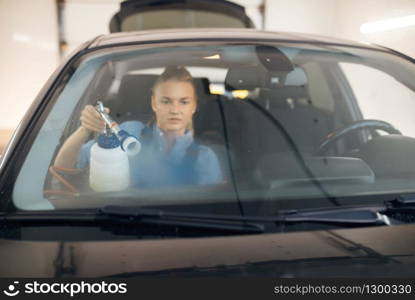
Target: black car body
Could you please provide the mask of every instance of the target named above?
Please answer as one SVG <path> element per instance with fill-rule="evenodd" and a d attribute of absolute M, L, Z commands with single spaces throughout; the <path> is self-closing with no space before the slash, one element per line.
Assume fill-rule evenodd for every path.
<path fill-rule="evenodd" d="M 415 232 L 411 184 L 415 174 L 410 160 L 414 158 L 414 138 L 404 136 L 390 124 L 364 119 L 349 83 L 333 62 L 339 54 L 342 61 L 360 62 L 391 74 L 410 90 L 415 86 L 413 79 L 414 60 L 386 48 L 306 35 L 265 32 L 246 29 L 208 29 L 204 30 L 173 30 L 115 34 L 99 37 L 83 45 L 53 74 L 30 108 L 3 154 L 0 167 L 0 231 L 1 245 L 0 277 L 38 277 L 167 276 L 202 277 L 211 276 L 283 277 L 406 277 L 415 275 L 415 243 L 410 236 Z M 224 93 L 205 92 L 218 110 L 208 112 L 221 120 L 220 139 L 210 133 L 220 126 L 211 119 L 204 122 L 202 106 L 195 127 L 195 133 L 207 139 L 227 163 L 228 180 L 225 185 L 208 187 L 172 188 L 160 196 L 155 190 L 103 195 L 89 192 L 47 194 L 54 182 L 48 168 L 62 140 L 77 127 L 80 108 L 99 99 L 108 104 L 115 118 L 121 123 L 130 117 L 124 108 L 117 111 L 117 91 L 111 93 L 114 82 L 126 75 L 137 75 L 139 70 L 165 66 L 170 58 L 176 63 L 202 68 L 202 73 L 213 68 L 225 69 Z M 326 109 L 317 109 L 303 92 L 316 79 L 295 69 L 310 65 L 309 60 L 321 63 L 321 74 L 331 85 L 327 88 L 343 115 L 328 114 Z M 78 84 L 86 84 L 77 102 L 72 94 L 63 99 L 72 79 Z M 104 58 L 89 78 L 81 63 Z M 285 97 L 277 106 L 261 101 L 274 92 Z M 324 121 L 331 130 L 313 135 Z M 285 152 L 268 143 L 278 138 L 277 147 L 285 143 Z M 69 121 L 59 124 L 59 113 L 70 116 Z M 56 108 L 63 103 L 77 103 L 71 108 Z M 252 133 L 244 124 L 262 127 Z M 247 144 L 238 141 L 247 137 L 257 139 Z M 80 177 L 74 183 L 87 183 L 87 177 Z M 390 135 L 377 135 L 379 129 L 388 131 Z M 152 49 L 162 49 L 161 54 L 154 54 Z M 115 53 L 109 64 L 105 58 Z M 316 91 L 322 98 L 324 87 Z M 124 58 L 133 61 L 123 65 Z M 269 150 L 261 159 L 263 149 Z M 265 140 L 258 140 L 262 132 Z M 242 136 L 234 138 L 242 130 Z"/>

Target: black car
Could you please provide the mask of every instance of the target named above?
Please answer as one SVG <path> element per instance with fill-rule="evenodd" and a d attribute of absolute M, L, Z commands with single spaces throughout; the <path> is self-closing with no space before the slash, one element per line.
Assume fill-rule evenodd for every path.
<path fill-rule="evenodd" d="M 63 63 L 46 84 L 22 121 L 1 158 L 0 173 L 0 277 L 17 277 L 184 276 L 319 277 L 406 277 L 415 275 L 414 207 L 415 199 L 415 67 L 413 59 L 387 48 L 307 35 L 265 32 L 248 29 L 192 29 L 110 34 L 88 41 Z M 212 151 L 219 162 L 222 180 L 216 183 L 145 186 L 131 186 L 119 191 L 96 191 L 90 187 L 89 168 L 62 169 L 55 166 L 56 157 L 64 143 L 80 125 L 80 114 L 87 105 L 96 106 L 99 102 L 109 109 L 109 115 L 118 125 L 135 119 L 145 124 L 152 121 L 151 90 L 158 77 L 167 66 L 183 66 L 192 74 L 199 105 L 193 119 L 193 138 Z M 104 172 L 116 174 L 122 170 L 108 169 Z"/>

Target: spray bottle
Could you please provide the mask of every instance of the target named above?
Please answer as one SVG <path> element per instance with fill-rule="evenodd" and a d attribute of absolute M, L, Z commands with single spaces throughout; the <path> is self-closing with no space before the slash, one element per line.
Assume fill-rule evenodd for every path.
<path fill-rule="evenodd" d="M 96 109 L 100 114 L 106 124 L 105 132 L 99 135 L 96 143 L 92 146 L 91 151 L 90 169 L 89 178 L 90 186 L 94 191 L 101 192 L 120 191 L 126 189 L 130 184 L 130 176 L 128 156 L 133 156 L 138 154 L 141 149 L 141 145 L 137 138 L 120 129 L 119 125 L 105 112 L 102 102 L 98 101 Z"/>

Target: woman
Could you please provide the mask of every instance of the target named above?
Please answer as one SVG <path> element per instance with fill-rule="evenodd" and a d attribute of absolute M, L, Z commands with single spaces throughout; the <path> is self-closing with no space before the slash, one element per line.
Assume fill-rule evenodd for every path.
<path fill-rule="evenodd" d="M 197 97 L 194 83 L 191 74 L 183 67 L 171 67 L 166 68 L 156 81 L 152 89 L 151 105 L 156 119 L 150 124 L 146 125 L 138 121 L 130 121 L 122 123 L 120 127 L 138 138 L 142 144 L 141 152 L 129 160 L 132 185 L 143 186 L 155 186 L 167 184 L 209 184 L 218 183 L 223 180 L 218 160 L 213 151 L 207 147 L 197 144 L 193 138 L 193 132 L 192 119 L 197 107 Z M 81 113 L 81 126 L 67 139 L 56 157 L 55 166 L 66 168 L 83 168 L 88 165 L 90 157 L 90 150 L 95 141 L 87 141 L 92 133 L 102 133 L 105 127 L 105 123 L 93 106 L 87 105 Z"/>

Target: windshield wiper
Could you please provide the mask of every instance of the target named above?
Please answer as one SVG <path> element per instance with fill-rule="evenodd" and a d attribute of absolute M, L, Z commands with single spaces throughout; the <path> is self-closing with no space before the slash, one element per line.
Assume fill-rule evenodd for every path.
<path fill-rule="evenodd" d="M 386 216 L 380 214 L 377 208 L 345 208 L 305 211 L 292 210 L 285 212 L 281 212 L 275 216 L 248 216 L 228 215 L 206 214 L 187 213 L 166 211 L 155 209 L 151 209 L 136 207 L 108 206 L 100 209 L 102 214 L 109 216 L 113 216 L 135 220 L 148 223 L 161 224 L 165 222 L 168 224 L 176 220 L 183 223 L 183 225 L 190 224 L 195 224 L 205 226 L 210 226 L 215 224 L 220 227 L 235 226 L 235 221 L 238 228 L 254 230 L 264 229 L 262 224 L 248 223 L 246 222 L 275 223 L 294 223 L 303 222 L 324 223 L 344 225 L 354 224 L 369 225 L 388 225 L 390 224 Z"/>
<path fill-rule="evenodd" d="M 414 220 L 412 216 L 415 214 L 415 194 L 406 194 L 402 195 L 399 195 L 392 200 L 385 201 L 383 205 L 368 207 L 357 207 L 320 210 L 314 210 L 306 212 L 296 211 L 285 213 L 285 222 L 311 222 L 346 223 L 384 225 L 398 224 L 396 216 L 399 215 L 408 215 L 412 218 L 410 222 Z"/>
<path fill-rule="evenodd" d="M 138 223 L 173 226 L 197 228 L 200 229 L 209 229 L 230 231 L 252 233 L 261 233 L 265 230 L 263 224 L 249 223 L 242 218 L 223 218 L 216 215 L 194 214 L 171 212 L 155 209 L 151 209 L 136 207 L 110 206 L 106 206 L 99 210 L 101 216 L 120 219 L 126 221 Z"/>
<path fill-rule="evenodd" d="M 287 223 L 300 222 L 328 223 L 333 224 L 341 224 L 348 225 L 346 224 L 377 225 L 390 225 L 389 219 L 381 213 L 379 208 L 359 208 L 353 207 L 351 208 L 334 209 L 320 210 L 316 210 L 304 212 L 299 211 L 287 212 L 282 221 Z"/>
<path fill-rule="evenodd" d="M 0 213 L 0 223 L 12 225 L 17 224 L 21 226 L 46 225 L 54 226 L 57 224 L 82 224 L 90 226 L 98 226 L 106 224 L 121 224 L 132 223 L 160 225 L 171 227 L 187 227 L 197 229 L 201 229 L 236 232 L 241 233 L 260 233 L 264 232 L 263 224 L 249 223 L 241 219 L 233 219 L 215 218 L 211 219 L 207 218 L 203 218 L 204 215 L 187 214 L 166 212 L 161 210 L 141 208 L 117 206 L 108 206 L 97 210 L 96 209 L 78 210 L 46 211 L 27 211 L 11 213 Z"/>
<path fill-rule="evenodd" d="M 385 201 L 385 207 L 384 212 L 391 213 L 414 213 L 415 211 L 415 194 L 408 194 L 404 195 L 400 195 L 398 196 L 393 200 L 389 201 Z"/>
<path fill-rule="evenodd" d="M 390 225 L 389 219 L 384 213 L 389 209 L 385 206 L 375 207 L 353 207 L 331 208 L 311 210 L 296 210 L 280 211 L 274 216 L 251 216 L 233 215 L 188 213 L 138 207 L 118 206 L 108 206 L 97 209 L 77 210 L 18 212 L 10 214 L 4 213 L 0 215 L 0 221 L 9 224 L 18 224 L 22 226 L 28 226 L 41 223 L 45 225 L 64 224 L 77 224 L 81 223 L 90 226 L 96 226 L 110 223 L 115 224 L 140 224 L 161 225 L 169 227 L 186 227 L 196 229 L 216 230 L 243 233 L 263 233 L 265 229 L 264 223 L 284 224 L 293 223 L 321 223 L 347 226 L 352 225 Z"/>

